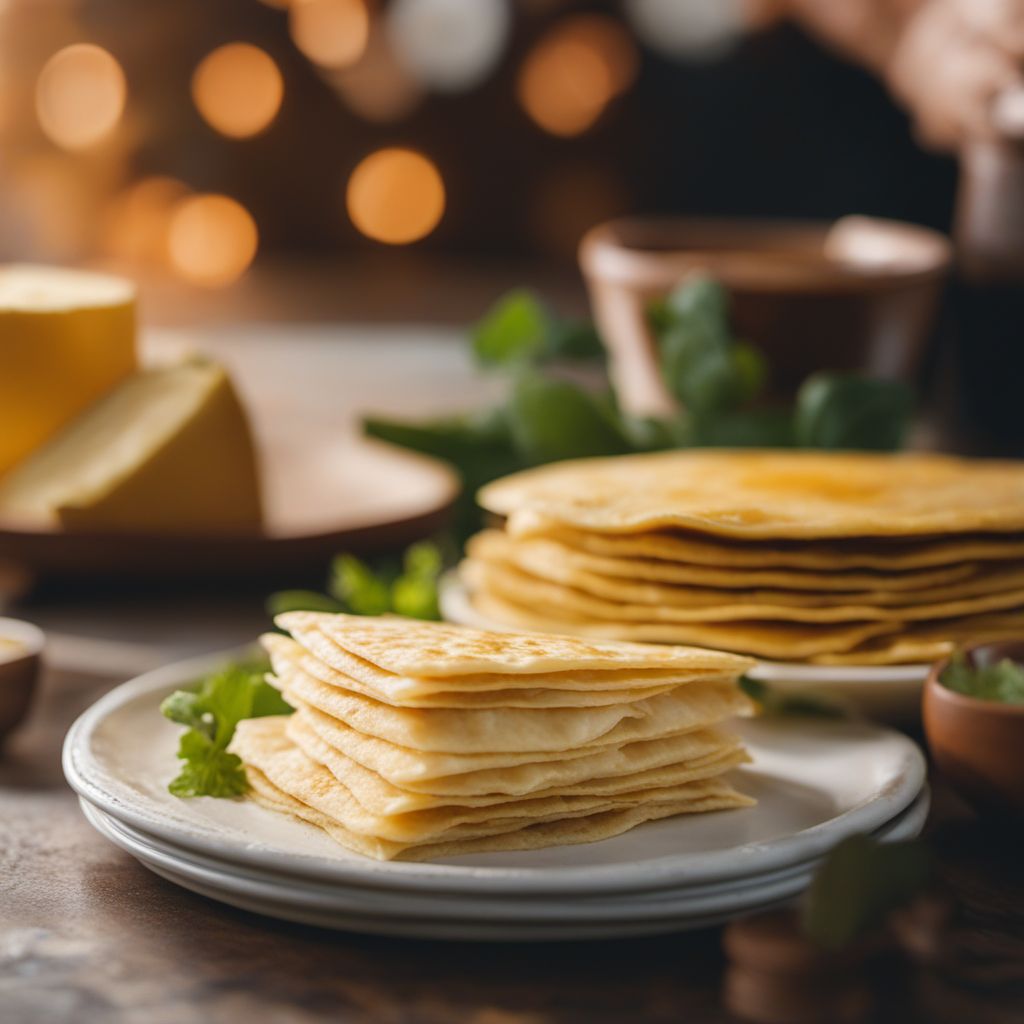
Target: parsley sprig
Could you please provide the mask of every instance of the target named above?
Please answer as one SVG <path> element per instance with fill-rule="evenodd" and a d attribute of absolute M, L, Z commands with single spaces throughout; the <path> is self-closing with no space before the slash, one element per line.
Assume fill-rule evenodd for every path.
<path fill-rule="evenodd" d="M 181 737 L 177 755 L 184 763 L 179 775 L 169 784 L 169 792 L 178 797 L 210 796 L 217 797 L 233 797 L 243 795 L 248 787 L 241 759 L 226 750 L 239 721 L 243 719 L 291 713 L 292 709 L 275 689 L 265 681 L 264 676 L 269 667 L 264 664 L 239 663 L 230 665 L 208 676 L 194 689 L 173 691 L 160 705 L 161 713 L 171 721 L 187 727 Z"/>

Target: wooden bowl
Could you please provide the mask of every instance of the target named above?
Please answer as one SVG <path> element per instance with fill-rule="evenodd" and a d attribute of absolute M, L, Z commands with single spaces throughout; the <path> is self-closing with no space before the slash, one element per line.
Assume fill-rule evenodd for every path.
<path fill-rule="evenodd" d="M 676 407 L 662 381 L 645 311 L 650 301 L 669 292 L 688 277 L 705 272 L 719 279 L 730 289 L 735 332 L 765 350 L 770 366 L 773 398 L 791 397 L 808 374 L 817 370 L 863 371 L 879 377 L 910 379 L 919 368 L 941 290 L 952 259 L 951 243 L 943 234 L 907 223 L 861 217 L 845 217 L 833 223 L 675 219 L 623 219 L 602 224 L 589 231 L 581 243 L 580 260 L 600 331 L 610 352 L 612 375 L 622 407 L 635 415 L 665 415 Z"/>
<path fill-rule="evenodd" d="M 1024 814 L 1024 706 L 976 698 L 953 691 L 940 682 L 940 675 L 949 663 L 948 658 L 933 667 L 925 684 L 923 699 L 923 718 L 925 734 L 935 764 L 949 783 L 978 810 Z M 978 645 L 968 650 L 966 656 L 978 665 L 1007 658 L 1024 664 L 1024 641 Z"/>
<path fill-rule="evenodd" d="M 0 617 L 0 742 L 20 724 L 27 715 L 38 680 L 44 643 L 44 635 L 38 627 L 20 620 Z M 17 646 L 12 656 L 6 656 L 5 641 L 12 641 Z"/>

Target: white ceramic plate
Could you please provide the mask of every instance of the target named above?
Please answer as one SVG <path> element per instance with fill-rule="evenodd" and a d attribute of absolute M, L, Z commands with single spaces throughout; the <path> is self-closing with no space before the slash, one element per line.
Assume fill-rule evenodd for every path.
<path fill-rule="evenodd" d="M 756 881 L 730 885 L 717 884 L 658 894 L 656 899 L 640 893 L 630 900 L 612 898 L 603 902 L 573 899 L 529 901 L 514 894 L 502 902 L 451 895 L 413 896 L 378 890 L 310 883 L 242 868 L 183 851 L 122 824 L 83 800 L 83 811 L 95 829 L 162 877 L 213 899 L 267 915 L 331 928 L 403 936 L 487 940 L 531 939 L 606 938 L 699 927 L 784 903 L 801 893 L 813 878 L 814 863 L 777 872 Z M 928 810 L 926 792 L 894 822 L 874 834 L 887 841 L 910 838 L 920 831 Z"/>
<path fill-rule="evenodd" d="M 117 820 L 82 799 L 82 808 L 88 820 L 109 839 L 146 862 L 176 870 L 195 870 L 198 878 L 221 879 L 225 884 L 299 903 L 333 907 L 347 913 L 358 912 L 397 917 L 427 915 L 441 918 L 523 920 L 538 921 L 628 919 L 640 916 L 658 917 L 741 907 L 769 892 L 783 896 L 805 886 L 821 861 L 816 859 L 785 868 L 734 880 L 663 889 L 655 892 L 529 896 L 521 893 L 491 896 L 471 893 L 414 893 L 308 880 L 196 853 L 147 834 Z M 884 842 L 914 837 L 923 826 L 930 805 L 927 788 L 909 808 L 871 835 Z"/>
<path fill-rule="evenodd" d="M 922 790 L 926 768 L 920 751 L 907 737 L 863 723 L 788 719 L 747 721 L 740 726 L 755 763 L 736 773 L 736 784 L 759 800 L 755 808 L 681 817 L 653 823 L 600 843 L 527 852 L 482 854 L 429 863 L 379 862 L 348 853 L 316 829 L 245 801 L 174 798 L 165 787 L 176 772 L 175 751 L 179 729 L 159 716 L 159 701 L 170 691 L 190 683 L 228 658 L 224 654 L 169 666 L 118 687 L 82 715 L 66 736 L 63 763 L 68 781 L 83 798 L 120 821 L 193 852 L 296 876 L 404 891 L 539 894 L 635 892 L 717 881 L 736 880 L 812 860 L 848 834 L 875 831 L 909 806 Z"/>
<path fill-rule="evenodd" d="M 919 720 L 922 688 L 931 666 L 926 664 L 883 666 L 822 666 L 799 663 L 762 661 L 748 675 L 770 684 L 774 689 L 787 694 L 813 694 L 851 711 L 882 721 L 902 722 Z M 445 575 L 440 588 L 441 609 L 445 619 L 459 624 L 498 631 L 516 631 L 514 627 L 494 621 L 480 614 L 471 603 L 468 590 L 455 571 Z"/>

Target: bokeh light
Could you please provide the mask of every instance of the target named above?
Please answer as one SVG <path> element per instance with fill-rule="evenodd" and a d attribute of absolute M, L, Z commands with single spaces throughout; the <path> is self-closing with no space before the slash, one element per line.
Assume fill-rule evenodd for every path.
<path fill-rule="evenodd" d="M 440 172 L 428 158 L 414 151 L 398 148 L 377 150 L 359 163 L 349 179 L 346 192 L 346 206 L 352 222 L 361 233 L 380 242 L 396 245 L 408 244 L 429 235 L 440 221 L 445 209 L 445 188 Z"/>
<path fill-rule="evenodd" d="M 365 0 L 293 0 L 289 13 L 289 28 L 292 39 L 298 49 L 313 63 L 326 68 L 343 68 L 354 64 L 364 53 L 368 41 L 370 21 Z"/>
<path fill-rule="evenodd" d="M 279 111 L 283 95 L 283 79 L 275 62 L 265 51 L 253 45 L 239 42 L 226 44 L 212 51 L 199 63 L 192 77 L 192 97 L 198 111 L 211 127 L 225 136 L 238 139 L 253 136 L 267 128 Z"/>
<path fill-rule="evenodd" d="M 648 45 L 670 56 L 692 61 L 708 61 L 722 56 L 740 39 L 751 8 L 756 9 L 748 0 L 625 0 L 626 13 L 638 36 Z"/>
<path fill-rule="evenodd" d="M 524 60 L 517 82 L 518 98 L 529 116 L 543 129 L 557 136 L 573 136 L 583 133 L 596 122 L 612 99 L 631 85 L 636 75 L 639 59 L 636 49 L 627 32 L 613 19 L 600 15 L 578 15 L 564 19 L 536 44 Z"/>
<path fill-rule="evenodd" d="M 510 31 L 510 14 L 507 0 L 393 0 L 388 9 L 388 31 L 399 60 L 418 78 L 431 88 L 448 92 L 463 91 L 478 84 L 496 67 Z"/>
<path fill-rule="evenodd" d="M 173 209 L 168 235 L 168 250 L 171 266 L 183 278 L 192 283 L 209 287 L 223 287 L 236 281 L 249 267 L 258 249 L 258 231 L 252 216 L 240 203 L 224 195 L 206 194 L 184 198 Z"/>
<path fill-rule="evenodd" d="M 169 232 L 173 210 L 190 191 L 182 182 L 170 177 L 154 176 L 137 182 L 115 197 L 107 211 L 104 228 L 104 249 L 114 256 L 134 264 L 163 265 L 167 261 Z"/>
<path fill-rule="evenodd" d="M 36 111 L 41 128 L 54 143 L 68 150 L 82 150 L 96 145 L 111 134 L 122 117 L 126 98 L 126 85 L 124 73 L 116 60 L 110 53 L 98 46 L 81 43 L 68 46 L 55 53 L 45 64 L 38 78 L 36 89 Z"/>
<path fill-rule="evenodd" d="M 351 67 L 325 72 L 327 79 L 352 111 L 367 121 L 387 123 L 397 121 L 411 114 L 424 98 L 424 87 L 397 59 L 387 33 L 380 28 L 379 20 L 371 28 L 367 47 L 361 59 Z"/>

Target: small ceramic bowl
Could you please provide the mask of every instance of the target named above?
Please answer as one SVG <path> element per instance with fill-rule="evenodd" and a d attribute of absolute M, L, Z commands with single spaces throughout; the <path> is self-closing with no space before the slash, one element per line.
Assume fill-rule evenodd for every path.
<path fill-rule="evenodd" d="M 631 414 L 656 416 L 671 413 L 675 404 L 662 381 L 646 314 L 650 300 L 662 297 L 690 276 L 702 273 L 717 277 L 730 291 L 735 332 L 765 351 L 771 368 L 770 385 L 775 399 L 790 398 L 808 374 L 821 369 L 864 372 L 880 377 L 909 379 L 917 372 L 952 256 L 950 240 L 935 231 L 908 223 L 857 216 L 830 222 L 626 218 L 599 225 L 587 233 L 580 246 L 580 262 L 598 325 L 610 355 L 610 368 L 622 407 Z"/>
<path fill-rule="evenodd" d="M 44 639 L 44 634 L 38 627 L 20 620 L 0 617 L 0 742 L 16 728 L 27 715 L 39 677 Z"/>
<path fill-rule="evenodd" d="M 977 809 L 1024 814 L 1024 705 L 976 698 L 948 689 L 939 680 L 948 663 L 948 659 L 934 666 L 925 684 L 923 699 L 923 719 L 926 738 L 936 765 L 947 781 Z M 967 650 L 966 655 L 974 664 L 987 664 L 1007 658 L 1024 664 L 1024 640 L 978 645 Z"/>

